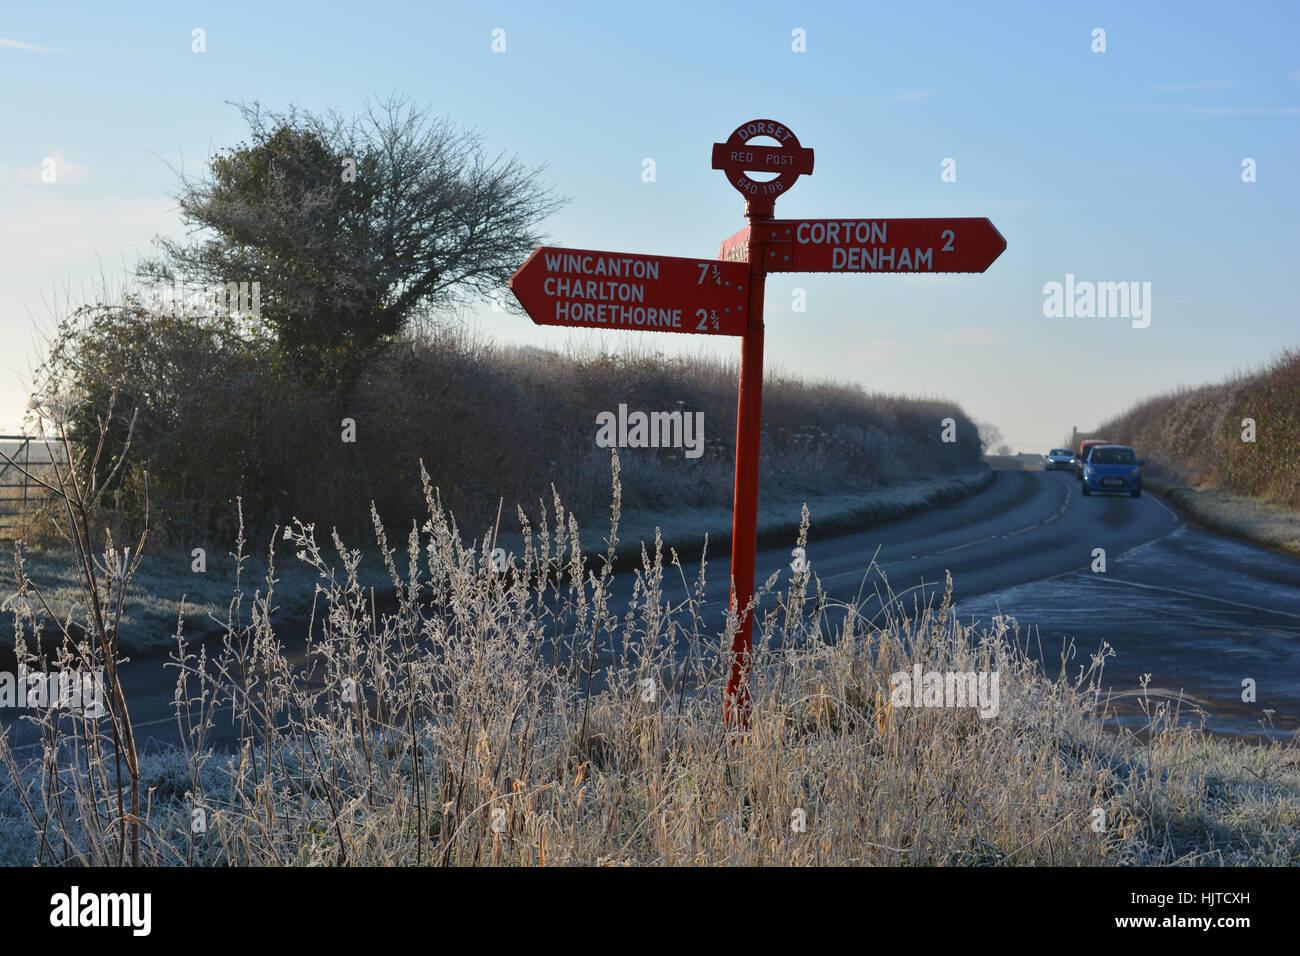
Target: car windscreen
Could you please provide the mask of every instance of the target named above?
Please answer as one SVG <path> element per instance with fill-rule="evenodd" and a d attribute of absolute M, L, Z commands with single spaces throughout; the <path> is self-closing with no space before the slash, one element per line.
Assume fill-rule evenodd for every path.
<path fill-rule="evenodd" d="M 1049 452 L 1049 456 L 1071 456 L 1071 452 L 1065 449 L 1054 449 Z"/>
<path fill-rule="evenodd" d="M 1096 448 L 1092 453 L 1090 458 L 1091 464 L 1104 465 L 1135 465 L 1135 455 L 1131 449 L 1123 448 L 1104 448 Z"/>

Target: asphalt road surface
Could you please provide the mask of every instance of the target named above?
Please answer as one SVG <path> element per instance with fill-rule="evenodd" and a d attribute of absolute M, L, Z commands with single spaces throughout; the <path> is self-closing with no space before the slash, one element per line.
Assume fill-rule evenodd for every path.
<path fill-rule="evenodd" d="M 985 489 L 957 503 L 857 533 L 818 538 L 815 513 L 806 556 L 828 596 L 845 601 L 878 590 L 882 571 L 894 593 L 928 599 L 942 592 L 946 570 L 953 576 L 955 605 L 962 622 L 982 622 L 997 614 L 1010 615 L 1033 634 L 1051 674 L 1058 669 L 1062 641 L 1073 638 L 1083 661 L 1105 641 L 1116 653 L 1106 664 L 1106 680 L 1122 710 L 1136 720 L 1139 679 L 1148 673 L 1151 697 L 1177 697 L 1204 710 L 1207 729 L 1230 734 L 1272 733 L 1294 734 L 1300 712 L 1300 560 L 1192 527 L 1155 496 L 1082 496 L 1074 476 L 1063 472 L 1005 470 Z M 145 745 L 178 739 L 172 702 L 175 671 L 160 657 L 132 661 L 121 670 L 138 737 Z M 727 601 L 728 562 L 724 555 L 708 562 L 710 622 L 719 631 Z M 758 584 L 779 569 L 789 576 L 790 548 L 761 551 L 756 565 Z M 0 713 L 16 744 L 30 746 L 35 737 L 15 710 Z M 612 610 L 619 612 L 632 587 L 626 571 L 618 577 Z M 303 640 L 288 627 L 279 635 L 291 652 L 300 652 Z M 1257 701 L 1242 702 L 1242 681 L 1255 680 Z M 666 574 L 666 598 L 679 601 L 685 594 Z M 1105 549 L 1106 572 L 1093 571 L 1096 548 Z M 874 559 L 879 570 L 866 575 Z"/>

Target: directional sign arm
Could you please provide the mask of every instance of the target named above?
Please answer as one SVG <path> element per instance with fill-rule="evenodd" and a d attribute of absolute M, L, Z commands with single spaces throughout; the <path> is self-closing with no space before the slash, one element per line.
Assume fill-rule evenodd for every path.
<path fill-rule="evenodd" d="M 540 246 L 510 279 L 510 289 L 536 324 L 585 328 L 676 332 L 694 334 L 743 335 L 747 324 L 749 269 L 746 263 Z"/>
<path fill-rule="evenodd" d="M 735 262 L 748 262 L 749 252 L 750 226 L 747 226 L 738 232 L 724 240 L 720 245 L 717 259 Z"/>
<path fill-rule="evenodd" d="M 875 219 L 805 220 L 773 220 L 762 225 L 767 243 L 764 267 L 770 272 L 840 272 L 983 273 L 1006 249 L 1006 240 L 987 218 L 953 218 L 899 219 L 881 218 Z"/>

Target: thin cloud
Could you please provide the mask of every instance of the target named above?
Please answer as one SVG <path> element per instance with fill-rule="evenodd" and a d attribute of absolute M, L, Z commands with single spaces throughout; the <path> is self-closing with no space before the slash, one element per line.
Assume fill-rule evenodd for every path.
<path fill-rule="evenodd" d="M 1127 105 L 1125 106 L 1111 106 L 1105 108 L 1130 111 L 1171 112 L 1206 115 L 1300 115 L 1300 107 L 1244 108 L 1220 108 L 1165 105 Z"/>
<path fill-rule="evenodd" d="M 123 196 L 89 197 L 53 189 L 26 192 L 6 207 L 6 228 L 0 231 L 0 315 L 22 315 L 30 292 L 48 279 L 77 271 L 93 274 L 102 260 L 144 252 L 155 234 L 173 234 L 178 227 L 173 203 L 163 198 Z"/>
<path fill-rule="evenodd" d="M 900 354 L 904 347 L 904 343 L 896 339 L 888 338 L 866 338 L 855 341 L 853 345 L 840 350 L 841 358 L 847 358 L 849 362 L 855 365 L 880 363 L 888 361 Z"/>
<path fill-rule="evenodd" d="M 1176 298 L 1154 297 L 1156 302 L 1192 305 L 1206 305 L 1261 308 L 1282 308 L 1280 303 L 1252 300 L 1232 300 L 1197 298 Z"/>
<path fill-rule="evenodd" d="M 909 272 L 898 274 L 905 284 L 920 286 L 931 286 L 960 280 L 961 275 L 952 273 Z"/>
<path fill-rule="evenodd" d="M 923 90 L 905 91 L 878 96 L 842 98 L 837 102 L 864 105 L 869 105 L 916 101 L 932 97 L 936 95 L 933 91 Z"/>
<path fill-rule="evenodd" d="M 1062 201 L 1043 201 L 988 199 L 973 204 L 982 209 L 1012 211 L 1028 211 L 1032 212 L 1052 210 L 1061 208 L 1068 204 Z"/>
<path fill-rule="evenodd" d="M 1219 91 L 1229 88 L 1231 83 L 1221 80 L 1208 80 L 1195 82 L 1179 84 L 1156 85 L 1151 87 L 1152 91 L 1177 93 L 1188 92 L 1206 92 Z"/>
<path fill-rule="evenodd" d="M 934 344 L 952 347 L 977 346 L 993 345 L 999 342 L 1001 337 L 998 333 L 992 330 L 981 328 L 969 328 L 956 331 L 937 333 L 930 336 L 928 341 Z"/>
<path fill-rule="evenodd" d="M 0 38 L 0 47 L 23 50 L 29 52 L 47 54 L 63 54 L 70 51 L 62 49 L 49 48 L 5 38 Z"/>

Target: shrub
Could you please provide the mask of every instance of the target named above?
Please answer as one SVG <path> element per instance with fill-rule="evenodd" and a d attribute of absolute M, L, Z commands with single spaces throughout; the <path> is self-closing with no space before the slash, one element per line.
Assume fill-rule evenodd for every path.
<path fill-rule="evenodd" d="M 131 414 L 137 415 L 134 451 L 119 492 L 108 501 L 134 529 L 143 516 L 132 510 L 147 478 L 155 525 L 173 543 L 187 547 L 232 535 L 236 500 L 242 497 L 247 527 L 262 533 L 294 515 L 353 534 L 368 527 L 370 501 L 387 514 L 415 514 L 422 504 L 410 489 L 422 461 L 456 518 L 477 533 L 493 526 L 502 507 L 548 499 L 554 484 L 581 517 L 596 516 L 605 509 L 609 450 L 595 446 L 596 413 L 618 409 L 703 411 L 706 437 L 704 456 L 688 460 L 681 449 L 628 449 L 623 452 L 626 501 L 636 511 L 730 504 L 733 483 L 736 398 L 736 366 L 704 358 L 670 359 L 648 351 L 556 353 L 492 346 L 449 324 L 404 336 L 381 346 L 345 395 L 313 386 L 277 363 L 274 342 L 236 319 L 162 317 L 129 297 L 121 307 L 82 308 L 63 324 L 45 367 L 46 389 L 77 393 L 83 401 L 71 427 L 74 442 L 85 449 L 97 432 L 96 409 L 116 390 L 118 407 L 109 429 L 109 449 L 116 455 Z M 762 493 L 810 496 L 860 491 L 975 465 L 979 456 L 975 427 L 957 406 L 944 402 L 871 394 L 851 385 L 804 381 L 774 370 L 765 381 Z M 940 441 L 940 420 L 957 419 L 958 442 Z M 343 419 L 355 421 L 356 442 L 342 441 Z"/>
<path fill-rule="evenodd" d="M 1236 375 L 1220 384 L 1180 390 L 1149 399 L 1098 427 L 1096 434 L 1131 446 L 1170 477 L 1218 486 L 1239 493 L 1270 498 L 1291 507 L 1300 507 L 1300 369 L 1300 352 L 1287 350 L 1278 360 L 1258 372 Z M 1256 441 L 1242 441 L 1243 420 L 1249 418 L 1256 422 Z"/>

